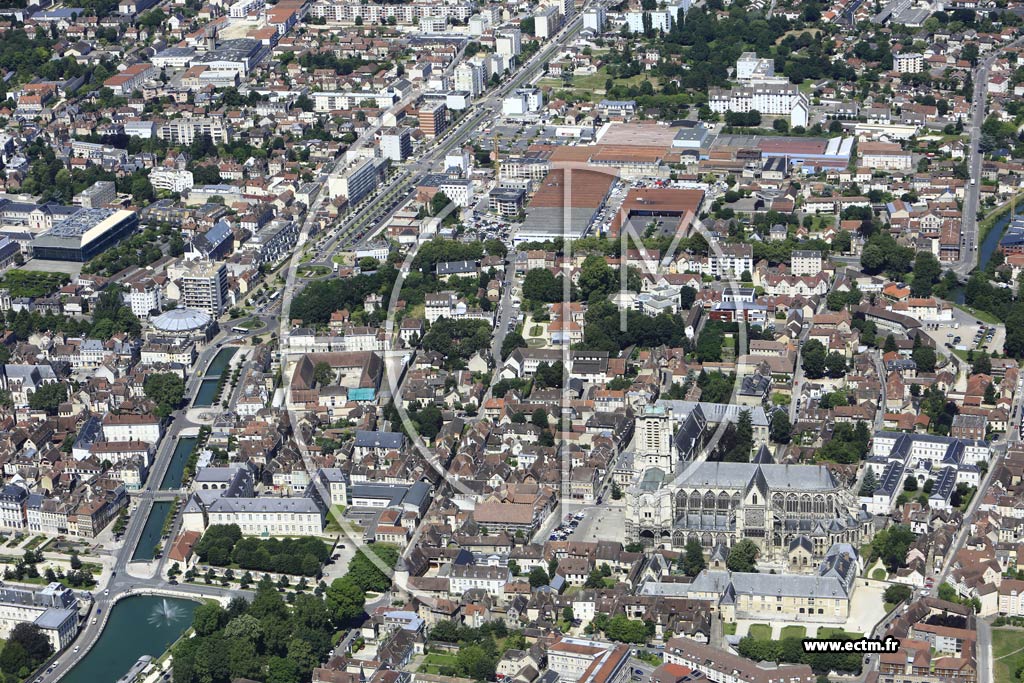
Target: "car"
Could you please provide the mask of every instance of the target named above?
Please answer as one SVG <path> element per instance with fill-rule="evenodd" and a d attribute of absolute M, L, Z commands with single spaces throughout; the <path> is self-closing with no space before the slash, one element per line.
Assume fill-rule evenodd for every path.
<path fill-rule="evenodd" d="M 105 589 L 104 592 L 104 596 L 109 596 L 110 591 L 108 590 L 110 589 Z"/>
<path fill-rule="evenodd" d="M 80 649 L 80 646 L 75 646 L 73 651 L 74 653 L 78 653 Z"/>

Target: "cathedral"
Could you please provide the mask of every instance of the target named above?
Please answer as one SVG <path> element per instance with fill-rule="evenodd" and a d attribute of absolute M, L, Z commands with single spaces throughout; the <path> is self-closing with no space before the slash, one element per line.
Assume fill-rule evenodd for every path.
<path fill-rule="evenodd" d="M 857 499 L 839 483 L 825 465 L 775 465 L 762 442 L 752 463 L 702 461 L 701 445 L 712 421 L 705 418 L 707 407 L 694 405 L 689 411 L 671 412 L 673 438 L 648 440 L 645 416 L 638 418 L 635 463 L 637 478 L 626 494 L 626 539 L 680 551 L 690 539 L 699 539 L 706 553 L 721 552 L 745 537 L 760 545 L 763 561 L 789 565 L 821 561 L 836 542 L 859 547 L 873 536 L 872 516 L 859 508 Z M 650 416 L 652 431 L 664 432 L 666 425 L 660 410 L 655 407 Z"/>

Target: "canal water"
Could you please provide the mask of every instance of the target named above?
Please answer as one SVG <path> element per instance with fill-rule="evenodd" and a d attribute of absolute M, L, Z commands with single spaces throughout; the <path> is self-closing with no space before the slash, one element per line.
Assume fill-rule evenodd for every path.
<path fill-rule="evenodd" d="M 99 640 L 83 659 L 61 679 L 62 683 L 113 683 L 126 673 L 143 654 L 158 658 L 192 625 L 193 614 L 199 603 L 190 600 L 152 596 L 132 596 L 119 601 L 113 607 Z"/>
<path fill-rule="evenodd" d="M 216 399 L 217 387 L 221 376 L 226 371 L 231 359 L 237 351 L 237 347 L 228 347 L 220 350 L 211 362 L 201 383 L 194 402 L 193 407 L 210 407 Z"/>
<path fill-rule="evenodd" d="M 197 442 L 197 437 L 179 437 L 172 455 L 171 460 L 160 486 L 160 490 L 171 490 L 178 489 L 182 486 L 184 468 Z"/>
<path fill-rule="evenodd" d="M 997 220 L 993 227 L 989 230 L 980 248 L 979 261 L 979 266 L 983 271 L 998 246 L 999 242 L 1011 220 L 1011 212 L 1007 211 L 1002 217 Z M 1018 216 L 1024 215 L 1024 206 L 1017 206 L 1015 215 Z"/>
<path fill-rule="evenodd" d="M 160 542 L 164 523 L 171 511 L 173 503 L 169 501 L 158 501 L 153 503 L 151 510 L 138 543 L 132 555 L 131 561 L 148 561 L 154 559 L 155 555 L 154 551 L 156 546 Z"/>

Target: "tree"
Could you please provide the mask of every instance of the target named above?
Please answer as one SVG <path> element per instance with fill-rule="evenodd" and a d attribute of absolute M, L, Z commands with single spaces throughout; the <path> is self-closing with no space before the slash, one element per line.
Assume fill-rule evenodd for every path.
<path fill-rule="evenodd" d="M 759 551 L 757 546 L 751 539 L 742 539 L 731 548 L 725 564 L 729 570 L 735 572 L 756 572 L 756 561 Z"/>
<path fill-rule="evenodd" d="M 378 543 L 358 550 L 348 565 L 348 576 L 361 589 L 368 592 L 383 593 L 391 586 L 391 578 L 377 567 L 367 554 L 367 552 L 373 553 L 386 567 L 393 567 L 398 560 L 398 549 L 390 545 Z"/>
<path fill-rule="evenodd" d="M 549 579 L 548 575 L 542 567 L 533 567 L 528 576 L 529 584 L 534 588 L 545 586 L 549 584 Z"/>
<path fill-rule="evenodd" d="M 939 280 L 942 274 L 941 264 L 931 252 L 919 251 L 915 257 L 913 273 L 913 279 L 911 283 L 911 295 L 917 297 L 926 297 L 931 296 L 933 287 Z"/>
<path fill-rule="evenodd" d="M 219 603 L 213 602 L 200 604 L 194 612 L 193 621 L 193 626 L 198 636 L 207 636 L 221 629 L 227 621 L 225 612 Z"/>
<path fill-rule="evenodd" d="M 70 568 L 73 570 L 79 570 L 82 568 L 83 564 L 78 554 L 73 552 L 70 558 Z"/>
<path fill-rule="evenodd" d="M 604 588 L 604 578 L 599 570 L 595 568 L 589 574 L 584 585 L 585 588 Z"/>
<path fill-rule="evenodd" d="M 918 372 L 934 372 L 937 360 L 935 351 L 931 347 L 925 346 L 921 346 L 913 350 L 912 357 L 917 366 Z"/>
<path fill-rule="evenodd" d="M 345 576 L 334 580 L 325 591 L 325 601 L 331 612 L 334 623 L 340 628 L 344 628 L 357 622 L 362 617 L 365 604 L 365 592 L 351 578 Z"/>
<path fill-rule="evenodd" d="M 536 268 L 528 271 L 523 280 L 522 293 L 526 299 L 548 303 L 555 303 L 562 299 L 564 294 L 561 278 L 556 278 L 552 272 L 545 268 Z"/>
<path fill-rule="evenodd" d="M 430 207 L 429 212 L 431 216 L 437 216 L 452 203 L 451 199 L 442 191 L 439 191 L 434 194 L 430 201 Z"/>
<path fill-rule="evenodd" d="M 517 332 L 511 332 L 505 336 L 502 344 L 501 351 L 502 360 L 507 359 L 516 348 L 527 348 L 526 340 Z"/>
<path fill-rule="evenodd" d="M 912 593 L 910 586 L 903 584 L 894 584 L 887 587 L 883 594 L 883 598 L 886 603 L 899 603 L 911 597 Z"/>
<path fill-rule="evenodd" d="M 847 364 L 845 356 L 837 351 L 835 351 L 828 354 L 825 360 L 825 364 L 828 376 L 832 378 L 838 378 L 842 377 L 846 374 Z"/>
<path fill-rule="evenodd" d="M 883 347 L 883 353 L 889 353 L 897 351 L 898 348 L 894 337 L 892 333 L 891 333 L 886 336 Z"/>
<path fill-rule="evenodd" d="M 918 482 L 916 477 L 912 475 L 906 477 L 903 487 L 905 491 L 910 492 L 914 492 L 918 490 Z"/>
<path fill-rule="evenodd" d="M 29 406 L 34 410 L 43 410 L 49 415 L 56 415 L 59 405 L 68 399 L 67 385 L 61 382 L 42 384 L 29 398 Z"/>
<path fill-rule="evenodd" d="M 6 651 L 13 645 L 19 648 L 24 654 L 26 666 L 32 670 L 52 655 L 54 651 L 49 639 L 36 625 L 26 622 L 22 622 L 14 626 L 2 653 L 0 653 L 0 669 L 9 673 L 19 672 L 21 667 L 11 670 L 6 665 Z"/>
<path fill-rule="evenodd" d="M 548 415 L 545 409 L 541 408 L 536 408 L 531 415 L 531 423 L 536 426 L 542 429 L 548 429 Z"/>
<path fill-rule="evenodd" d="M 706 567 L 706 563 L 704 559 L 703 550 L 700 541 L 695 538 L 692 538 L 687 541 L 682 562 L 682 567 L 685 574 L 692 577 L 697 575 Z"/>
<path fill-rule="evenodd" d="M 984 404 L 993 405 L 997 402 L 997 394 L 995 389 L 995 385 L 993 382 L 989 382 L 985 388 L 983 399 Z"/>
<path fill-rule="evenodd" d="M 611 484 L 610 491 L 613 500 L 621 500 L 623 493 L 619 484 L 616 480 L 613 479 Z"/>
<path fill-rule="evenodd" d="M 145 176 L 137 173 L 133 178 L 130 185 L 132 197 L 135 204 L 142 206 L 152 202 L 155 197 L 153 187 L 149 179 Z"/>
<path fill-rule="evenodd" d="M 859 495 L 865 497 L 873 495 L 878 486 L 877 478 L 872 468 L 868 467 L 866 470 L 859 493 Z"/>
<path fill-rule="evenodd" d="M 772 415 L 770 424 L 769 433 L 771 440 L 777 443 L 784 444 L 789 443 L 791 439 L 792 426 L 790 422 L 788 414 L 785 410 L 775 410 Z"/>
<path fill-rule="evenodd" d="M 594 297 L 606 297 L 615 292 L 618 285 L 618 279 L 614 270 L 608 264 L 603 256 L 592 254 L 586 257 L 581 267 L 578 282 L 579 291 L 583 300 L 589 301 Z"/>
<path fill-rule="evenodd" d="M 985 352 L 983 351 L 976 354 L 973 359 L 972 366 L 972 374 L 992 374 L 992 366 L 990 356 Z"/>
<path fill-rule="evenodd" d="M 879 531 L 872 540 L 870 547 L 868 563 L 873 563 L 876 559 L 881 559 L 890 573 L 894 572 L 904 566 L 908 549 L 916 538 L 916 534 L 906 525 L 896 525 Z"/>
<path fill-rule="evenodd" d="M 823 344 L 817 339 L 810 339 L 805 343 L 801 353 L 802 361 L 801 365 L 808 378 L 813 379 L 819 379 L 824 376 L 826 368 L 826 350 Z"/>
<path fill-rule="evenodd" d="M 324 387 L 329 385 L 333 382 L 335 377 L 334 372 L 330 365 L 327 362 L 321 361 L 314 366 L 313 378 L 319 387 Z"/>
<path fill-rule="evenodd" d="M 157 404 L 157 416 L 164 417 L 169 415 L 182 404 L 185 391 L 185 382 L 179 375 L 172 373 L 156 373 L 147 375 L 143 385 L 145 396 Z"/>

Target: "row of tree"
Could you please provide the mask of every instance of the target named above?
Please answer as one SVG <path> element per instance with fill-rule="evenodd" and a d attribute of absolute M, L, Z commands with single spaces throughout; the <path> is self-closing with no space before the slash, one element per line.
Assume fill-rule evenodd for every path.
<path fill-rule="evenodd" d="M 200 562 L 218 566 L 225 566 L 234 563 L 243 569 L 310 576 L 318 575 L 323 564 L 330 557 L 330 548 L 321 539 L 309 537 L 257 539 L 253 537 L 243 537 L 237 524 L 225 525 L 211 525 L 194 549 Z"/>

